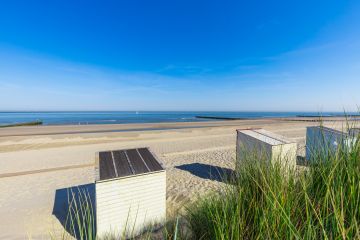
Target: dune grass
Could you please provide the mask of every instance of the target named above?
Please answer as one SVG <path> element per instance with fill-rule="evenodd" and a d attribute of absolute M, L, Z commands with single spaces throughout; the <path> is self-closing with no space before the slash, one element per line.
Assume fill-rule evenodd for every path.
<path fill-rule="evenodd" d="M 270 166 L 263 161 L 255 161 L 251 158 L 245 161 L 239 169 L 232 183 L 223 188 L 221 192 L 213 194 L 200 200 L 188 208 L 186 216 L 193 239 L 360 239 L 360 144 L 358 140 L 350 147 L 346 145 L 339 146 L 337 152 L 320 150 L 315 159 L 311 159 L 310 164 L 305 171 L 284 170 L 281 166 L 275 164 Z"/>

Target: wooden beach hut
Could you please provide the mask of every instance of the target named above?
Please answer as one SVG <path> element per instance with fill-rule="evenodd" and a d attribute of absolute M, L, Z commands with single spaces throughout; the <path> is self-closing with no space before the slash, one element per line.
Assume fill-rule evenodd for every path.
<path fill-rule="evenodd" d="M 354 135 L 345 132 L 330 128 L 322 126 L 313 126 L 311 127 L 307 127 L 306 136 L 306 159 L 311 161 L 319 154 L 328 154 L 330 150 L 330 152 L 336 152 L 339 146 L 344 146 L 351 147 L 351 145 L 354 141 Z M 354 133 L 355 135 L 355 128 Z"/>
<path fill-rule="evenodd" d="M 166 214 L 166 172 L 164 168 L 153 153 L 147 148 L 139 148 L 135 149 L 130 149 L 100 152 L 97 154 L 95 190 L 96 188 L 96 214 L 97 236 L 101 237 L 110 235 L 132 237 L 142 232 L 143 228 L 155 223 L 161 223 L 165 220 Z"/>
<path fill-rule="evenodd" d="M 271 163 L 279 162 L 282 166 L 291 167 L 296 167 L 296 161 L 297 143 L 288 139 L 284 137 L 262 129 L 253 129 L 238 129 L 237 134 L 236 155 L 237 163 L 236 167 L 240 167 L 239 166 L 243 160 L 247 160 L 260 159 L 265 160 Z"/>
<path fill-rule="evenodd" d="M 349 135 L 356 138 L 360 136 L 360 128 L 353 128 L 349 129 Z"/>

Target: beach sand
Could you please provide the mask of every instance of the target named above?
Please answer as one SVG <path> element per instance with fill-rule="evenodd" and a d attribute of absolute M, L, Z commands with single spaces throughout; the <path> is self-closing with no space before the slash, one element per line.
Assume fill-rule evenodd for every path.
<path fill-rule="evenodd" d="M 34 239 L 48 239 L 51 233 L 57 237 L 65 231 L 60 222 L 64 216 L 64 195 L 69 187 L 93 188 L 94 178 L 94 167 L 95 153 L 99 151 L 139 147 L 149 147 L 163 162 L 167 170 L 167 213 L 170 218 L 186 204 L 224 184 L 218 175 L 217 170 L 230 172 L 234 169 L 235 157 L 236 129 L 254 127 L 263 128 L 293 139 L 299 143 L 299 154 L 304 156 L 304 149 L 306 126 L 317 125 L 317 122 L 297 121 L 290 121 L 275 119 L 263 119 L 259 120 L 244 120 L 189 123 L 102 125 L 72 126 L 42 126 L 7 128 L 0 129 L 0 239 L 23 239 L 27 237 Z M 334 122 L 330 121 L 325 123 L 328 127 L 342 128 L 343 122 L 339 121 Z"/>

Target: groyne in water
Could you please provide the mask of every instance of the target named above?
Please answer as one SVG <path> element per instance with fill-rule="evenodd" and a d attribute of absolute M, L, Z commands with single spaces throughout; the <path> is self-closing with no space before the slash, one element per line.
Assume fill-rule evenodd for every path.
<path fill-rule="evenodd" d="M 10 127 L 25 126 L 32 126 L 41 125 L 44 123 L 41 121 L 32 121 L 30 122 L 16 123 L 12 124 L 0 125 L 0 128 Z"/>

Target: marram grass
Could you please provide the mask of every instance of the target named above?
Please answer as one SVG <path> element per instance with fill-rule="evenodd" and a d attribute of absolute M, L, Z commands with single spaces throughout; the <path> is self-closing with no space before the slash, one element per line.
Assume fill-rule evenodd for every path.
<path fill-rule="evenodd" d="M 316 159 L 312 159 L 307 169 L 302 171 L 285 170 L 279 166 L 269 166 L 263 161 L 255 161 L 251 159 L 246 160 L 239 169 L 232 183 L 223 188 L 221 192 L 209 196 L 200 200 L 188 208 L 186 217 L 192 234 L 192 239 L 341 239 L 360 239 L 360 145 L 358 141 L 351 147 L 340 145 L 337 151 L 320 151 L 324 154 L 316 154 Z"/>

